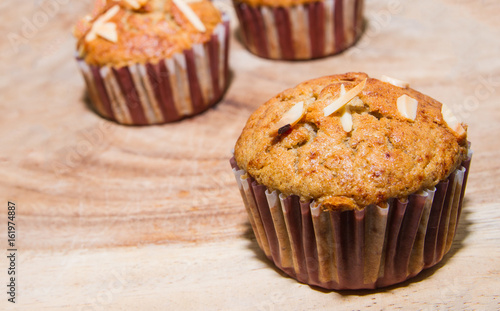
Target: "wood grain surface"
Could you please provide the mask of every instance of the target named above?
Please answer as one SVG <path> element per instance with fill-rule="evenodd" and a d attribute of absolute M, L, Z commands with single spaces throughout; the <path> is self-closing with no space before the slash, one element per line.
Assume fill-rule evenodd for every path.
<path fill-rule="evenodd" d="M 0 285 L 5 289 L 7 282 L 7 201 L 17 204 L 18 294 L 16 305 L 8 303 L 5 291 L 0 294 L 0 309 L 137 310 L 295 310 L 322 309 L 349 310 L 500 310 L 500 57 L 500 2 L 493 0 L 450 0 L 392 1 L 366 0 L 366 30 L 356 46 L 338 56 L 304 62 L 270 61 L 253 56 L 241 46 L 233 13 L 230 63 L 231 82 L 224 99 L 214 108 L 199 116 L 169 125 L 142 127 L 121 126 L 98 117 L 86 105 L 84 83 L 73 58 L 75 41 L 71 36 L 71 26 L 90 9 L 92 1 L 59 0 L 21 1 L 8 0 L 1 3 L 0 36 L 0 172 L 0 246 Z M 231 150 L 248 116 L 271 96 L 310 78 L 349 71 L 364 71 L 376 78 L 384 74 L 409 81 L 413 87 L 449 105 L 469 126 L 469 137 L 474 153 L 462 217 L 452 250 L 441 264 L 400 285 L 374 291 L 327 292 L 298 283 L 280 273 L 264 258 L 253 237 L 228 161 Z M 220 2 L 221 7 L 230 8 L 229 2 Z"/>

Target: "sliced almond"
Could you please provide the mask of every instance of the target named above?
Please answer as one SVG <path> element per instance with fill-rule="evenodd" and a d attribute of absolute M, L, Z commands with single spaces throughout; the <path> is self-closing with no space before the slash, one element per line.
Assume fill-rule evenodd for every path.
<path fill-rule="evenodd" d="M 102 24 L 106 22 L 116 15 L 119 11 L 120 10 L 120 6 L 119 5 L 115 5 L 108 10 L 96 20 L 94 24 L 99 23 L 97 24 L 102 23 Z"/>
<path fill-rule="evenodd" d="M 345 132 L 351 132 L 353 127 L 353 120 L 352 115 L 348 106 L 346 106 L 340 118 L 341 123 L 343 128 Z"/>
<path fill-rule="evenodd" d="M 384 75 L 381 76 L 381 81 L 389 83 L 395 86 L 403 88 L 407 88 L 409 87 L 409 83 L 405 81 L 394 78 Z"/>
<path fill-rule="evenodd" d="M 118 39 L 117 28 L 116 24 L 115 23 L 107 22 L 96 27 L 95 32 L 96 34 L 105 39 L 111 42 L 112 42 L 116 43 Z"/>
<path fill-rule="evenodd" d="M 465 131 L 457 117 L 456 117 L 452 111 L 446 104 L 442 104 L 441 112 L 444 120 L 447 124 L 449 128 L 453 130 L 458 136 L 461 136 L 465 134 Z"/>
<path fill-rule="evenodd" d="M 341 84 L 341 88 L 340 93 L 341 96 L 346 94 L 346 92 L 344 84 Z"/>
<path fill-rule="evenodd" d="M 112 7 L 102 15 L 94 21 L 92 27 L 85 37 L 85 40 L 88 42 L 93 40 L 96 39 L 97 29 L 98 29 L 110 19 L 119 12 L 120 8 L 120 6 L 119 5 L 115 5 Z M 105 30 L 107 28 L 112 28 L 109 26 L 105 26 Z M 108 39 L 106 37 L 102 36 L 100 36 L 106 39 Z M 108 41 L 116 42 L 116 40 L 114 41 L 110 40 Z M 116 31 L 116 24 L 115 26 L 115 33 Z"/>
<path fill-rule="evenodd" d="M 406 118 L 411 120 L 415 120 L 417 115 L 418 104 L 417 100 L 405 94 L 404 94 L 397 99 L 397 107 L 402 116 Z"/>
<path fill-rule="evenodd" d="M 95 38 L 96 40 L 96 34 L 94 30 L 93 31 L 93 27 L 87 34 L 85 37 L 85 41 L 89 42 L 94 40 Z"/>
<path fill-rule="evenodd" d="M 133 9 L 139 9 L 141 6 L 139 2 L 135 0 L 125 0 L 125 2 L 129 4 Z"/>
<path fill-rule="evenodd" d="M 341 91 L 340 97 L 335 100 L 329 105 L 324 108 L 324 115 L 325 117 L 335 112 L 341 108 L 360 93 L 364 88 L 366 84 L 366 79 L 364 79 L 364 80 L 353 88 L 348 91 L 344 94 L 343 95 Z"/>
<path fill-rule="evenodd" d="M 283 114 L 282 118 L 277 122 L 272 132 L 270 133 L 274 134 L 278 134 L 282 128 L 289 127 L 291 128 L 293 126 L 300 121 L 300 120 L 303 116 L 305 112 L 304 105 L 304 103 L 305 102 L 301 101 L 296 103 L 293 107 Z"/>
<path fill-rule="evenodd" d="M 348 132 L 352 131 L 353 123 L 352 115 L 350 112 L 349 106 L 357 99 L 360 100 L 357 96 L 348 102 L 348 104 L 343 108 L 343 112 L 340 118 L 341 124 L 344 130 L 344 131 Z M 346 92 L 344 84 L 341 85 L 341 90 L 340 94 L 341 96 L 346 94 Z"/>
<path fill-rule="evenodd" d="M 146 5 L 147 0 L 123 0 L 134 9 L 136 10 L 141 8 L 145 3 Z"/>
<path fill-rule="evenodd" d="M 203 23 L 187 3 L 182 0 L 173 0 L 174 3 L 181 12 L 186 16 L 193 26 L 201 32 L 205 32 L 206 28 Z"/>

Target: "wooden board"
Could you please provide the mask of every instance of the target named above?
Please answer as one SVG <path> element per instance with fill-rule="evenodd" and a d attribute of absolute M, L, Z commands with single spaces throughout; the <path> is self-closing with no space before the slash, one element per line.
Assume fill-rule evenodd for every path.
<path fill-rule="evenodd" d="M 386 309 L 429 310 L 442 309 L 495 310 L 500 308 L 500 189 L 500 57 L 500 4 L 494 1 L 423 0 L 419 1 L 366 1 L 367 29 L 355 47 L 338 56 L 305 62 L 283 62 L 260 59 L 247 52 L 238 39 L 235 21 L 230 62 L 232 77 L 230 86 L 222 102 L 202 115 L 170 125 L 143 127 L 121 126 L 100 118 L 89 110 L 84 101 L 84 84 L 73 58 L 74 41 L 69 32 L 75 20 L 90 10 L 91 1 L 59 1 L 43 19 L 44 1 L 11 1 L 0 3 L 3 14 L 0 23 L 0 102 L 0 197 L 2 201 L 0 231 L 2 250 L 7 248 L 6 206 L 9 199 L 17 204 L 18 262 L 18 300 L 15 306 L 7 302 L 7 294 L 0 294 L 0 309 L 35 309 L 106 310 L 110 309 L 177 310 L 223 310 Z M 364 71 L 377 78 L 384 74 L 410 81 L 413 87 L 449 104 L 469 126 L 469 138 L 475 151 L 459 230 L 451 252 L 442 264 L 401 285 L 377 291 L 324 292 L 296 282 L 280 274 L 263 256 L 254 241 L 228 161 L 231 150 L 249 114 L 273 95 L 306 79 L 349 71 Z M 0 284 L 7 284 L 7 259 L 0 259 Z M 24 37 L 19 46 L 11 42 L 13 32 Z M 31 30 L 27 23 L 35 20 L 38 26 Z"/>

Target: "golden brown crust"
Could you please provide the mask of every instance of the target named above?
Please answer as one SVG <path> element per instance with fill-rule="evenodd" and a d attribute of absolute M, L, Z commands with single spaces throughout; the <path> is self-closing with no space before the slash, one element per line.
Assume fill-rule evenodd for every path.
<path fill-rule="evenodd" d="M 214 29 L 222 20 L 221 14 L 209 0 L 202 0 L 188 3 L 207 29 L 203 32 L 199 31 L 177 7 L 169 0 L 146 0 L 140 8 L 134 9 L 126 0 L 116 1 L 98 0 L 92 14 L 78 22 L 74 30 L 74 34 L 78 41 L 77 48 L 80 54 L 87 63 L 97 65 L 110 65 L 118 67 L 133 63 L 144 63 L 148 62 L 155 63 L 162 59 L 167 58 L 178 52 L 188 49 L 194 44 L 207 42 L 210 38 Z M 118 42 L 112 42 L 99 36 L 89 41 L 84 38 L 91 29 L 94 22 L 108 10 L 116 5 L 120 6 L 120 11 L 108 21 L 116 25 Z"/>
<path fill-rule="evenodd" d="M 318 2 L 323 0 L 232 0 L 236 3 L 244 3 L 254 7 L 260 6 L 277 7 L 288 7 L 306 4 L 309 3 Z"/>
<path fill-rule="evenodd" d="M 313 199 L 327 209 L 347 209 L 362 208 L 371 204 L 380 204 L 393 197 L 402 198 L 424 189 L 432 187 L 445 178 L 466 158 L 467 150 L 466 135 L 459 136 L 448 127 L 441 114 L 441 103 L 410 88 L 403 89 L 370 77 L 363 73 L 350 73 L 343 75 L 328 76 L 304 82 L 279 94 L 260 107 L 251 115 L 236 144 L 235 155 L 238 166 L 244 169 L 260 183 L 272 189 L 277 189 L 286 195 L 295 194 L 306 200 Z M 353 126 L 351 133 L 344 131 L 340 119 L 340 111 L 324 117 L 323 108 L 339 96 L 341 85 L 348 91 L 368 77 L 364 90 L 358 95 L 365 105 L 351 107 Z M 307 113 L 292 130 L 280 136 L 273 136 L 273 127 L 280 119 L 283 114 L 300 100 L 307 104 Z M 419 101 L 416 121 L 407 120 L 398 110 L 396 102 L 403 93 Z"/>

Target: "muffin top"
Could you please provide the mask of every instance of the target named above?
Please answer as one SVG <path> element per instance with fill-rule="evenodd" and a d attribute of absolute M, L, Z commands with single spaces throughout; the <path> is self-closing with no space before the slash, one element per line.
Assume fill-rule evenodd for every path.
<path fill-rule="evenodd" d="M 214 29 L 222 20 L 221 14 L 209 0 L 189 1 L 181 0 L 98 0 L 91 15 L 85 17 L 76 24 L 74 34 L 77 39 L 77 47 L 80 57 L 84 58 L 87 63 L 95 65 L 108 65 L 119 67 L 132 63 L 155 63 L 176 53 L 191 48 L 193 44 L 206 42 L 210 39 Z"/>
<path fill-rule="evenodd" d="M 382 204 L 390 198 L 404 199 L 410 194 L 433 187 L 456 169 L 467 156 L 466 126 L 458 122 L 447 106 L 408 87 L 405 82 L 386 77 L 383 81 L 371 78 L 363 73 L 348 73 L 324 77 L 304 82 L 279 94 L 260 107 L 251 115 L 236 144 L 234 153 L 237 164 L 260 183 L 273 190 L 278 190 L 285 195 L 298 194 L 303 201 L 312 199 L 325 210 L 340 209 L 360 209 L 371 204 Z"/>
<path fill-rule="evenodd" d="M 300 5 L 309 3 L 323 1 L 321 0 L 233 0 L 237 3 L 244 3 L 255 7 L 258 6 L 279 7 L 288 7 Z"/>

